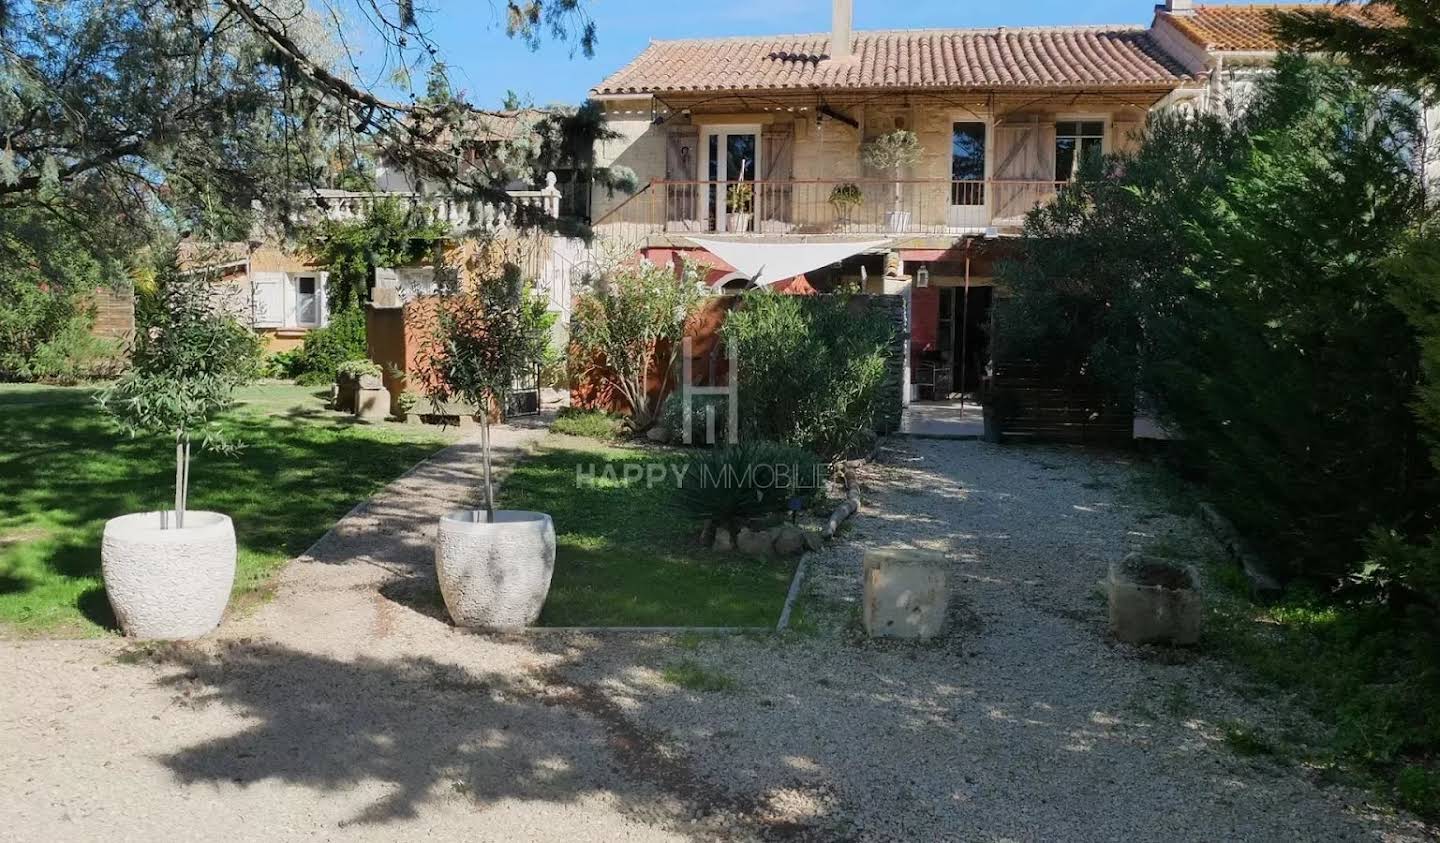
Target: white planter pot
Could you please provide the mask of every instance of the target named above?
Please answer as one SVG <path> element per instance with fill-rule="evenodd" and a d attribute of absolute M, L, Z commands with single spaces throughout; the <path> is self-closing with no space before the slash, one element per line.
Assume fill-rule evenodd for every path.
<path fill-rule="evenodd" d="M 749 231 L 752 215 L 751 213 L 730 212 L 726 216 L 727 229 L 731 233 L 744 233 Z"/>
<path fill-rule="evenodd" d="M 437 578 L 448 611 L 455 624 L 463 627 L 510 628 L 531 625 L 539 618 L 550 585 L 555 559 L 555 531 L 549 514 L 527 511 L 497 510 L 494 523 L 485 523 L 485 511 L 464 510 L 449 514 L 440 520 L 436 557 Z"/>
<path fill-rule="evenodd" d="M 184 529 L 162 529 L 162 512 L 133 513 L 109 520 L 105 525 L 102 543 L 102 569 L 106 592 L 117 619 L 127 636 L 143 639 L 183 639 L 200 637 L 218 626 L 228 602 L 235 574 L 236 544 L 232 520 L 225 514 L 202 511 L 186 511 Z M 165 513 L 173 528 L 173 513 Z"/>
<path fill-rule="evenodd" d="M 902 233 L 908 230 L 910 225 L 911 213 L 907 211 L 891 211 L 886 213 L 886 220 L 887 230 L 894 233 Z"/>

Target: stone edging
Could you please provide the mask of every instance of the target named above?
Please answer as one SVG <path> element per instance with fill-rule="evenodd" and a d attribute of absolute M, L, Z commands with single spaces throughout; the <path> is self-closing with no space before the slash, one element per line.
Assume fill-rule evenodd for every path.
<path fill-rule="evenodd" d="M 1281 594 L 1283 587 L 1264 561 L 1254 553 L 1235 527 L 1214 505 L 1208 502 L 1201 502 L 1198 506 L 1200 519 L 1232 560 L 1240 567 L 1250 583 L 1252 595 L 1259 599 L 1273 599 Z"/>

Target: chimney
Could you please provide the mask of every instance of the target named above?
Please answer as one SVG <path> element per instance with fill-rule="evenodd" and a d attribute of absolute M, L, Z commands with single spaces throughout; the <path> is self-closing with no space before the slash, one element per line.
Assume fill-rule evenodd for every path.
<path fill-rule="evenodd" d="M 1173 13 L 1188 14 L 1194 11 L 1194 4 L 1193 0 L 1166 0 L 1162 8 L 1166 11 Z"/>
<path fill-rule="evenodd" d="M 830 59 L 845 59 L 851 56 L 852 25 L 853 11 L 853 0 L 832 0 L 832 28 L 828 53 Z M 1168 0 L 1168 2 L 1175 2 L 1178 0 Z"/>

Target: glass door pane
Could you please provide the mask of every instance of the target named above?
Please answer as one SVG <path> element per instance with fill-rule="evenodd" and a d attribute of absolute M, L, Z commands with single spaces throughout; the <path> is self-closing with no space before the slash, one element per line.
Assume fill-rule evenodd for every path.
<path fill-rule="evenodd" d="M 728 133 L 724 136 L 725 146 L 725 167 L 727 230 L 736 233 L 751 231 L 755 208 L 755 196 L 757 137 L 752 133 Z"/>
<path fill-rule="evenodd" d="M 956 122 L 952 128 L 952 205 L 984 205 L 985 156 L 986 152 L 986 125 L 979 122 Z"/>
<path fill-rule="evenodd" d="M 954 228 L 983 228 L 989 225 L 986 197 L 986 180 L 987 124 L 976 121 L 952 123 L 952 156 L 950 201 L 946 221 L 948 226 Z"/>
<path fill-rule="evenodd" d="M 315 277 L 302 277 L 297 280 L 297 323 L 303 325 L 311 325 L 318 324 L 318 310 L 316 281 Z"/>
<path fill-rule="evenodd" d="M 723 229 L 723 210 L 720 206 L 719 199 L 719 186 L 715 183 L 719 180 L 718 153 L 720 135 L 711 134 L 706 138 L 707 166 L 707 173 L 703 176 L 707 181 L 707 217 L 709 230 L 715 231 Z"/>

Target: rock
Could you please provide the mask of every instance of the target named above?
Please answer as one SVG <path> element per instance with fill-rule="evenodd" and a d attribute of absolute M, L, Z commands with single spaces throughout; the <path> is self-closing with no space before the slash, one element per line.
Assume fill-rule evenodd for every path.
<path fill-rule="evenodd" d="M 805 549 L 806 545 L 805 531 L 794 525 L 785 525 L 777 528 L 773 546 L 774 552 L 781 556 L 792 556 L 797 555 Z"/>
<path fill-rule="evenodd" d="M 901 548 L 871 550 L 866 553 L 863 565 L 864 588 L 863 619 L 865 629 L 871 637 L 889 637 L 927 639 L 937 635 L 943 626 L 948 605 L 947 559 L 939 553 L 914 549 Z"/>
<path fill-rule="evenodd" d="M 714 530 L 714 536 L 712 548 L 716 551 L 723 552 L 730 552 L 734 550 L 735 546 L 729 529 L 723 527 L 719 527 Z"/>
<path fill-rule="evenodd" d="M 1167 560 L 1133 553 L 1119 563 L 1111 563 L 1107 584 L 1110 632 L 1118 640 L 1130 643 L 1152 643 L 1193 644 L 1199 639 L 1204 610 L 1203 600 L 1197 588 L 1198 579 L 1191 568 Z"/>
<path fill-rule="evenodd" d="M 661 444 L 669 443 L 670 437 L 669 431 L 664 427 L 660 425 L 654 425 L 646 433 L 646 438 L 651 441 Z"/>
<path fill-rule="evenodd" d="M 809 529 L 803 530 L 803 539 L 806 549 L 810 551 L 818 551 L 822 549 L 824 540 L 820 531 Z"/>
<path fill-rule="evenodd" d="M 747 528 L 742 528 L 735 537 L 735 548 L 745 554 L 755 556 L 769 556 L 773 551 L 774 536 L 771 531 L 754 531 Z"/>
<path fill-rule="evenodd" d="M 702 527 L 700 538 L 700 542 L 702 546 L 711 546 L 714 542 L 716 534 L 716 528 L 711 519 L 706 519 Z"/>

